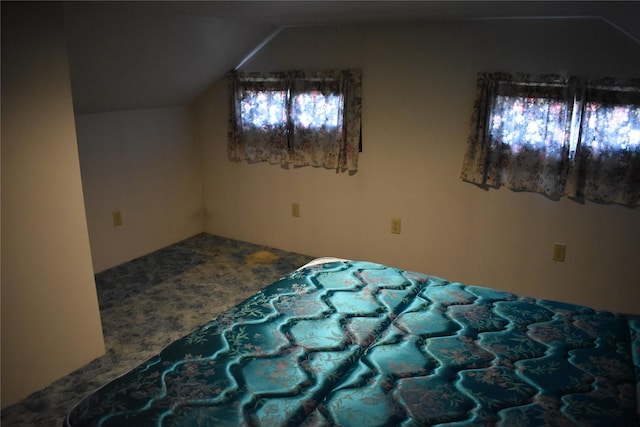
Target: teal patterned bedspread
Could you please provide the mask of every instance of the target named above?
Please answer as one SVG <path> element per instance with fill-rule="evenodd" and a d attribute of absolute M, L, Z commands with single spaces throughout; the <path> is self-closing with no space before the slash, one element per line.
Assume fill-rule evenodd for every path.
<path fill-rule="evenodd" d="M 585 307 L 519 296 L 483 287 L 471 286 L 368 262 L 338 261 L 302 268 L 268 286 L 264 290 L 165 348 L 160 354 L 82 400 L 65 418 L 65 426 L 322 426 L 413 426 L 436 425 L 458 426 L 485 425 L 524 426 L 638 426 L 638 390 L 640 375 L 640 321 Z"/>

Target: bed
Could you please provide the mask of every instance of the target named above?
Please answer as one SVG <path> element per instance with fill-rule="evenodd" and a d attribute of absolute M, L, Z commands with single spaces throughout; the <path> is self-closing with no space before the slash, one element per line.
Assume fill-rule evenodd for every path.
<path fill-rule="evenodd" d="M 319 259 L 266 286 L 263 290 L 165 348 L 158 355 L 86 397 L 70 410 L 63 424 L 67 427 L 96 426 L 322 426 L 327 425 L 348 426 L 501 425 L 510 426 L 575 425 L 638 426 L 638 400 L 640 381 L 640 322 L 630 317 L 559 302 L 529 298 L 484 287 L 467 285 L 420 273 L 362 261 Z"/>

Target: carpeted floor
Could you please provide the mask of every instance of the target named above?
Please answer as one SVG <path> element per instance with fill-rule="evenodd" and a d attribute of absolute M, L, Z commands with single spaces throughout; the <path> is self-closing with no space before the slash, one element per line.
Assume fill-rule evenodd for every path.
<path fill-rule="evenodd" d="M 312 257 L 204 234 L 200 234 L 145 256 L 97 274 L 96 282 L 106 349 L 106 354 L 22 401 L 3 410 L 1 414 L 1 427 L 26 426 L 62 426 L 66 414 L 74 404 L 97 388 L 145 361 L 173 341 L 187 334 L 198 326 L 212 320 L 219 313 L 247 298 L 275 280 L 308 262 Z"/>

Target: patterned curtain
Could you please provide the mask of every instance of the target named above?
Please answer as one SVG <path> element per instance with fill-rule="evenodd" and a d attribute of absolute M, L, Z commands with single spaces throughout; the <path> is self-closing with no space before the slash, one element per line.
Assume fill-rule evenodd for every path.
<path fill-rule="evenodd" d="M 556 199 L 562 195 L 569 158 L 569 139 L 572 110 L 572 92 L 568 81 L 558 76 L 543 76 L 534 80 L 526 75 L 480 74 L 478 78 L 478 94 L 474 107 L 468 148 L 463 164 L 462 179 L 485 187 L 497 187 L 504 186 L 519 191 L 535 191 Z"/>
<path fill-rule="evenodd" d="M 640 80 L 624 82 L 608 79 L 588 83 L 584 99 L 584 107 L 582 111 L 580 140 L 574 166 L 567 190 L 568 195 L 593 201 L 608 203 L 617 203 L 631 206 L 640 204 Z"/>
<path fill-rule="evenodd" d="M 230 112 L 228 151 L 230 160 L 256 162 L 267 161 L 273 164 L 322 167 L 351 172 L 356 172 L 361 138 L 361 72 L 356 70 L 345 71 L 272 73 L 267 74 L 253 73 L 230 73 Z"/>
<path fill-rule="evenodd" d="M 590 83 L 583 79 L 550 75 L 537 76 L 481 73 L 478 77 L 477 95 L 472 115 L 470 136 L 461 174 L 462 180 L 486 187 L 506 187 L 518 191 L 532 191 L 544 194 L 554 199 L 565 196 L 602 202 L 615 202 L 630 205 L 637 204 L 640 196 L 639 150 L 640 146 L 640 107 L 638 87 L 606 80 Z"/>
<path fill-rule="evenodd" d="M 286 163 L 288 146 L 287 125 L 288 112 L 287 107 L 288 79 L 287 74 L 277 73 L 266 74 L 252 73 L 245 73 L 240 77 L 232 73 L 229 77 L 230 105 L 228 145 L 228 154 L 230 159 L 238 161 L 243 160 L 254 162 Z"/>

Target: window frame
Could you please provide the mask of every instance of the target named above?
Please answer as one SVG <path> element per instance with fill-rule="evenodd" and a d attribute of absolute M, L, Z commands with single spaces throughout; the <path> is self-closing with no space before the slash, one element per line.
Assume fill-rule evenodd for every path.
<path fill-rule="evenodd" d="M 567 196 L 577 199 L 633 205 L 640 204 L 640 143 L 634 145 L 629 156 L 622 156 L 619 149 L 614 146 L 605 147 L 603 151 L 620 164 L 612 173 L 603 156 L 594 156 L 585 145 L 587 107 L 597 101 L 610 106 L 624 108 L 627 114 L 631 114 L 636 124 L 640 124 L 640 79 L 623 80 L 607 79 L 593 80 L 572 76 L 493 73 L 479 73 L 476 99 L 471 122 L 471 130 L 461 176 L 463 180 L 486 188 L 505 186 L 517 191 L 535 191 L 557 200 L 560 196 Z M 524 97 L 560 102 L 565 110 L 564 129 L 560 152 L 553 153 L 556 158 L 549 158 L 546 148 L 550 145 L 546 139 L 544 145 L 530 144 L 519 124 L 509 126 L 526 137 L 518 141 L 507 141 L 495 137 L 495 124 L 499 118 L 501 97 L 514 95 Z M 519 149 L 525 146 L 531 152 L 520 156 Z M 621 183 L 616 189 L 617 174 Z M 635 127 L 631 127 L 629 132 L 636 132 Z M 537 156 L 541 161 L 531 160 Z M 505 131 L 500 127 L 502 137 Z M 530 125 L 525 121 L 522 126 Z"/>

